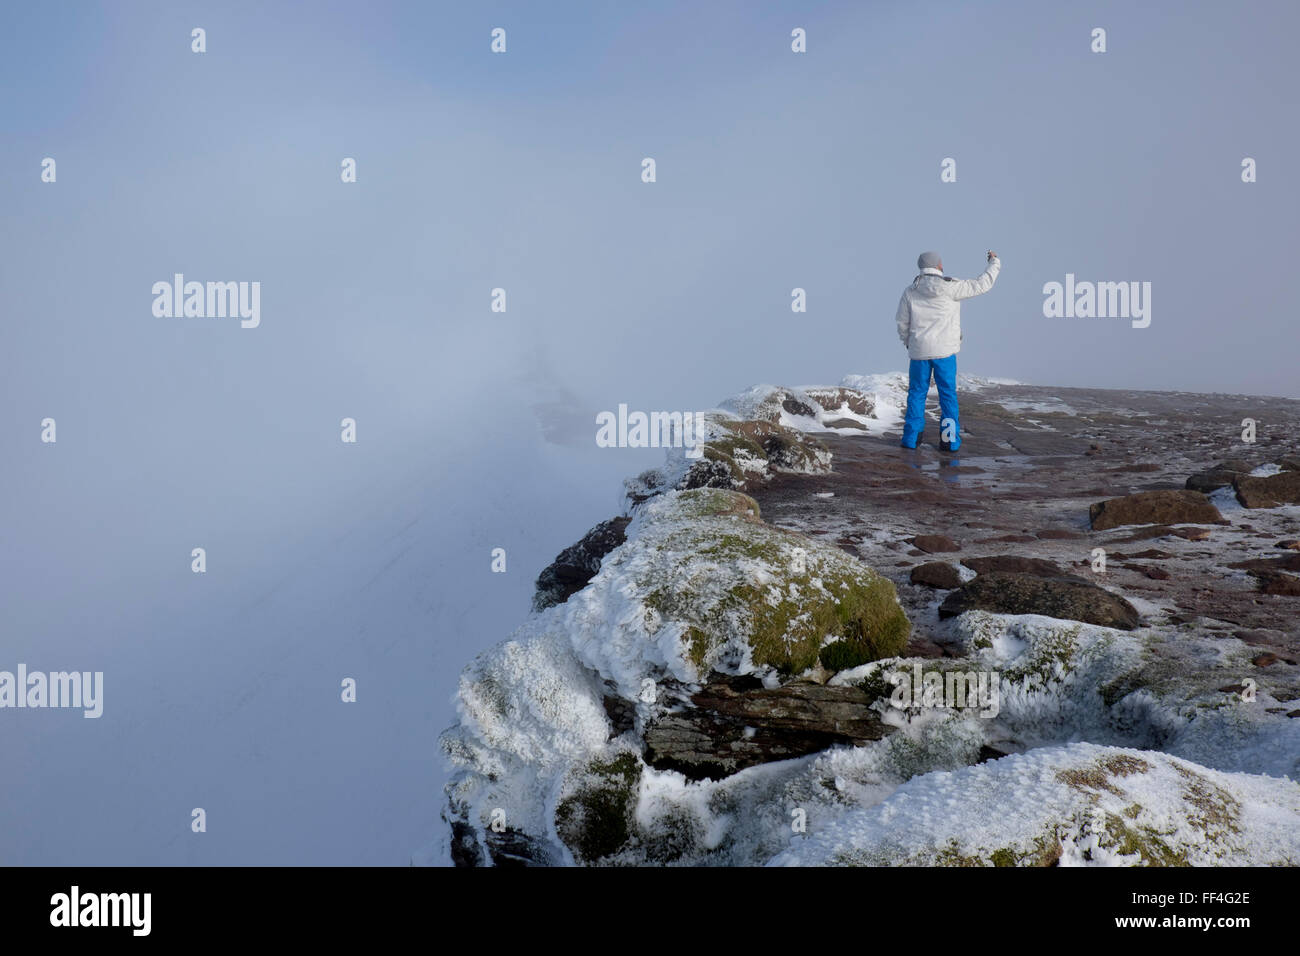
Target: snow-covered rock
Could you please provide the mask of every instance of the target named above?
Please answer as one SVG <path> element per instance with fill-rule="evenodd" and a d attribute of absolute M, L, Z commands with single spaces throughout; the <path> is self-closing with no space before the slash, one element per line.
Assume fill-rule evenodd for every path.
<path fill-rule="evenodd" d="M 935 772 L 910 780 L 878 805 L 847 811 L 827 826 L 794 841 L 770 862 L 774 865 L 956 865 L 964 866 L 1133 865 L 1300 865 L 1300 786 L 1289 780 L 1213 771 L 1163 753 L 1077 744 L 1048 747 L 951 772 Z"/>
<path fill-rule="evenodd" d="M 443 750 L 461 771 L 449 786 L 448 820 L 461 842 L 482 833 L 484 845 L 464 847 L 464 857 L 482 859 L 499 846 L 491 820 L 501 818 L 514 852 L 521 833 L 542 846 L 531 854 L 539 861 L 560 858 L 564 850 L 546 841 L 553 832 L 557 783 L 577 767 L 585 767 L 601 755 L 613 731 L 604 702 L 606 696 L 631 704 L 643 722 L 666 705 L 655 693 L 656 682 L 698 683 L 711 673 L 754 674 L 773 685 L 820 665 L 837 669 L 900 653 L 910 630 L 891 583 L 846 553 L 812 538 L 764 525 L 752 498 L 718 488 L 663 493 L 642 504 L 626 530 L 626 541 L 604 557 L 598 573 L 566 602 L 540 610 L 506 643 L 480 656 L 464 673 L 458 696 L 459 724 L 443 735 Z"/>

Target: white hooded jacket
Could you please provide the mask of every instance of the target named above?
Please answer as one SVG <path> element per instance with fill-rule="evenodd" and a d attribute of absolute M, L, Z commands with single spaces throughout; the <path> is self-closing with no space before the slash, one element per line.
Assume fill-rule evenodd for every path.
<path fill-rule="evenodd" d="M 944 277 L 939 269 L 925 268 L 902 294 L 896 317 L 899 337 L 907 347 L 909 358 L 915 360 L 947 358 L 959 351 L 961 342 L 960 301 L 985 293 L 991 289 L 1000 270 L 1000 260 L 996 257 L 990 260 L 985 272 L 977 279 L 967 280 Z"/>

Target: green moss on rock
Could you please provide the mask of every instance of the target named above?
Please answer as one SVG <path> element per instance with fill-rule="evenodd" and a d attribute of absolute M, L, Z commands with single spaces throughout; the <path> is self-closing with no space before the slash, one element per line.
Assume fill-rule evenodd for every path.
<path fill-rule="evenodd" d="M 702 454 L 705 459 L 719 463 L 727 469 L 736 487 L 744 487 L 750 481 L 767 477 L 769 470 L 813 473 L 827 471 L 832 456 L 823 443 L 799 431 L 768 421 L 713 418 L 710 423 L 711 436 L 703 443 Z"/>
<path fill-rule="evenodd" d="M 761 518 L 760 506 L 754 498 L 737 491 L 713 488 L 701 488 L 682 493 L 674 499 L 671 514 L 671 519 L 683 519 L 728 516 L 734 516 L 757 521 Z"/>
<path fill-rule="evenodd" d="M 757 505 L 745 495 L 720 489 L 696 489 L 658 503 L 637 545 L 647 559 L 638 573 L 646 605 L 663 621 L 682 625 L 682 654 L 702 677 L 728 654 L 746 647 L 754 666 L 771 666 L 784 674 L 798 673 L 823 660 L 834 670 L 900 654 L 911 630 L 891 582 L 846 553 L 811 538 L 769 526 L 757 520 Z"/>
<path fill-rule="evenodd" d="M 1169 841 L 1173 833 L 1163 833 L 1150 826 L 1131 824 L 1120 816 L 1102 812 L 1103 820 L 1098 842 L 1098 846 L 1120 856 L 1134 858 L 1134 865 L 1166 867 L 1177 866 L 1183 867 L 1191 865 L 1186 850 L 1172 848 Z M 1129 814 L 1127 807 L 1123 815 L 1133 819 L 1138 814 Z"/>
<path fill-rule="evenodd" d="M 882 668 L 876 668 L 864 678 L 857 682 L 857 686 L 867 694 L 871 702 L 882 699 L 888 699 L 892 694 L 896 685 L 889 680 L 887 672 Z"/>
<path fill-rule="evenodd" d="M 580 862 L 591 863 L 615 853 L 627 844 L 633 828 L 633 818 L 641 772 L 641 763 L 634 754 L 624 753 L 608 761 L 592 761 L 568 795 L 559 802 L 555 815 L 556 830 L 561 839 Z"/>

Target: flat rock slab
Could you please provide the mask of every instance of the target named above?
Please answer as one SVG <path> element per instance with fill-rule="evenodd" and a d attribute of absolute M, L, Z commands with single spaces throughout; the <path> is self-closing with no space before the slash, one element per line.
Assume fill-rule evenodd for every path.
<path fill-rule="evenodd" d="M 1033 574 L 1002 572 L 989 572 L 978 576 L 949 595 L 939 607 L 939 618 L 948 618 L 972 610 L 1012 614 L 1036 614 L 1126 630 L 1131 630 L 1141 624 L 1138 612 L 1127 600 L 1083 579 L 1072 577 L 1043 577 Z"/>
<path fill-rule="evenodd" d="M 1228 568 L 1252 571 L 1289 571 L 1300 572 L 1300 552 L 1291 554 L 1248 559 L 1227 564 Z"/>
<path fill-rule="evenodd" d="M 1113 540 L 1117 542 L 1131 542 L 1144 541 L 1162 537 L 1178 537 L 1190 541 L 1203 541 L 1210 540 L 1213 535 L 1210 528 L 1185 527 L 1171 527 L 1167 525 L 1150 525 L 1140 527 L 1127 537 Z"/>
<path fill-rule="evenodd" d="M 797 682 L 766 689 L 756 678 L 716 676 L 690 697 L 691 705 L 653 720 L 645 729 L 646 761 L 653 767 L 678 771 L 691 780 L 721 779 L 753 765 L 805 756 L 838 744 L 854 746 L 883 738 L 895 729 L 883 723 L 877 713 L 869 708 L 872 699 L 861 688 Z"/>
<path fill-rule="evenodd" d="M 994 556 L 966 558 L 961 561 L 962 565 L 979 574 L 994 572 L 1006 572 L 1030 574 L 1042 577 L 1069 577 L 1070 575 L 1054 562 L 1047 559 L 1014 555 L 998 555 Z"/>
<path fill-rule="evenodd" d="M 1096 503 L 1089 508 L 1092 530 L 1106 530 L 1125 525 L 1223 524 L 1223 516 L 1203 493 L 1187 490 L 1163 490 L 1136 493 Z"/>

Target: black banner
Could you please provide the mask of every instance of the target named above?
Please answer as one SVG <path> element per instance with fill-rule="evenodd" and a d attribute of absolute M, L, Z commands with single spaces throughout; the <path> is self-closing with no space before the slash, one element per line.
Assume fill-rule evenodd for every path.
<path fill-rule="evenodd" d="M 755 929 L 777 916 L 822 927 L 828 935 L 864 933 L 872 940 L 896 937 L 921 942 L 931 932 L 940 947 L 987 932 L 1064 931 L 1094 940 L 1099 933 L 1163 940 L 1179 946 L 1196 935 L 1227 946 L 1259 932 L 1276 933 L 1293 927 L 1293 871 L 1253 869 L 1055 869 L 1050 872 L 1007 869 L 676 869 L 463 871 L 448 869 L 241 868 L 187 869 L 50 868 L 1 870 L 0 919 L 8 939 L 76 937 L 78 945 L 144 940 L 175 942 L 283 941 L 292 943 L 454 938 L 469 930 L 493 934 L 483 944 L 494 946 L 514 933 L 533 934 L 545 926 L 581 934 L 595 930 L 625 933 L 681 920 L 682 930 L 715 920 L 743 934 L 751 918 Z"/>

